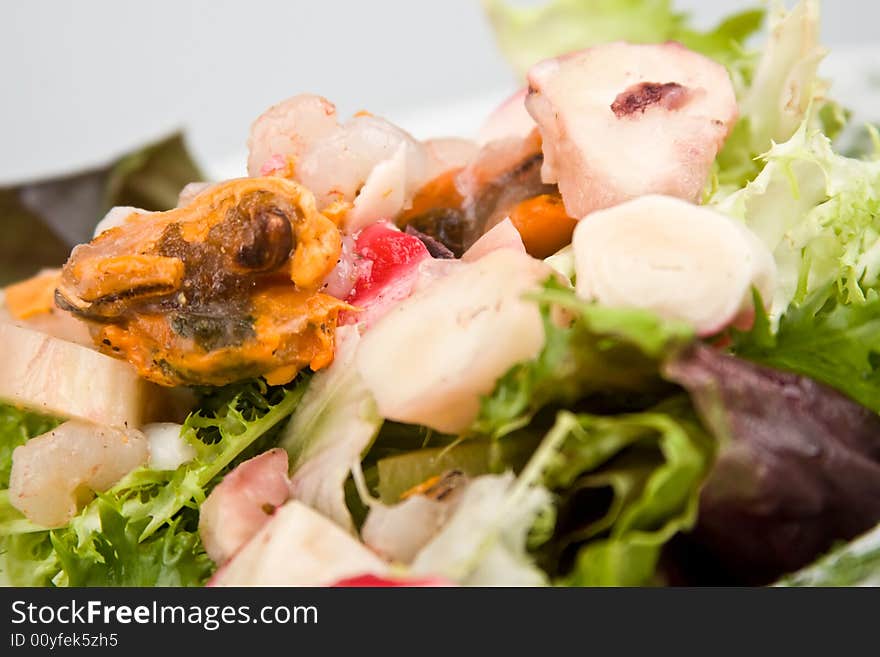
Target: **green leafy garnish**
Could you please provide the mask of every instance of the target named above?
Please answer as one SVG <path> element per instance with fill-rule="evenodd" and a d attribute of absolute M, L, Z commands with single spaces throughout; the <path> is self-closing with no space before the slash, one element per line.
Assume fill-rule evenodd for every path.
<path fill-rule="evenodd" d="M 788 141 L 774 145 L 764 157 L 767 164 L 755 180 L 725 198 L 714 201 L 717 209 L 744 222 L 770 249 L 776 262 L 778 283 L 776 293 L 771 302 L 770 320 L 774 325 L 792 302 L 800 305 L 820 291 L 826 291 L 844 303 L 864 303 L 869 289 L 880 283 L 880 231 L 877 220 L 880 215 L 880 161 L 865 161 L 848 158 L 834 152 L 830 140 L 806 120 Z"/>
<path fill-rule="evenodd" d="M 776 586 L 797 587 L 813 587 L 876 586 L 880 585 L 880 526 L 860 537 L 833 550 L 815 563 L 782 579 Z"/>
<path fill-rule="evenodd" d="M 687 14 L 674 11 L 671 0 L 555 0 L 539 7 L 513 7 L 505 0 L 483 0 L 502 51 L 520 75 L 524 75 L 530 66 L 542 60 L 598 44 L 620 40 L 636 43 L 659 43 L 667 41 L 678 41 L 691 48 L 732 66 L 744 56 L 743 42 L 762 25 L 764 12 L 759 9 L 750 9 L 727 18 L 712 30 L 701 32 L 690 27 Z"/>
<path fill-rule="evenodd" d="M 478 418 L 472 428 L 472 434 L 500 437 L 527 425 L 539 410 L 549 404 L 568 407 L 594 393 L 618 392 L 623 397 L 654 392 L 665 387 L 658 374 L 658 363 L 670 353 L 693 338 L 692 329 L 685 324 L 661 320 L 656 315 L 644 310 L 607 308 L 578 299 L 573 291 L 551 279 L 533 299 L 541 306 L 545 332 L 545 346 L 535 360 L 516 365 L 500 379 L 493 393 L 483 400 Z"/>
<path fill-rule="evenodd" d="M 7 404 L 0 404 L 0 489 L 8 488 L 12 464 L 12 454 L 15 448 L 25 443 L 28 439 L 45 433 L 56 427 L 60 423 L 56 419 L 26 411 Z"/>
<path fill-rule="evenodd" d="M 98 221 L 112 206 L 133 206 L 148 210 L 168 210 L 176 205 L 179 192 L 186 183 L 202 180 L 202 175 L 187 150 L 182 135 L 176 134 L 155 143 L 147 145 L 104 166 L 72 175 L 0 188 L 0 215 L 4 228 L 4 238 L 0 243 L 0 286 L 34 274 L 42 268 L 61 266 L 67 258 L 72 246 L 89 240 Z"/>
<path fill-rule="evenodd" d="M 711 463 L 715 442 L 694 418 L 687 403 L 678 400 L 648 412 L 604 417 L 560 411 L 553 431 L 564 435 L 544 473 L 544 485 L 560 495 L 557 527 L 552 539 L 541 548 L 547 568 L 558 569 L 562 566 L 560 583 L 578 586 L 630 586 L 657 583 L 655 572 L 663 545 L 679 531 L 690 529 L 696 521 L 699 489 Z M 564 555 L 574 553 L 573 565 L 566 569 Z"/>
<path fill-rule="evenodd" d="M 195 448 L 196 458 L 173 471 L 157 471 L 144 467 L 136 469 L 85 507 L 66 527 L 48 531 L 0 517 L 0 575 L 17 585 L 101 585 L 105 586 L 198 585 L 203 583 L 213 568 L 199 541 L 197 508 L 221 477 L 238 463 L 277 442 L 282 422 L 290 416 L 307 388 L 308 378 L 301 377 L 289 387 L 270 388 L 258 380 L 215 391 L 203 401 L 204 409 L 189 416 L 182 429 L 182 437 Z"/>
<path fill-rule="evenodd" d="M 804 303 L 790 307 L 781 317 L 777 332 L 772 332 L 769 320 L 759 304 L 756 322 L 750 332 L 736 334 L 733 349 L 737 355 L 769 366 L 807 376 L 830 386 L 876 412 L 880 412 L 880 298 L 873 292 L 864 304 L 846 304 L 835 298 L 828 299 L 830 293 L 820 290 Z"/>

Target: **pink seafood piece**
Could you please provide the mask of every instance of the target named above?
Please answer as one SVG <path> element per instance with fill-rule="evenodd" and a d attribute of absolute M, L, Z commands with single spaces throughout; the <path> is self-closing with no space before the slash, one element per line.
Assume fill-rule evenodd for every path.
<path fill-rule="evenodd" d="M 537 126 L 535 121 L 526 108 L 525 101 L 528 91 L 528 87 L 524 87 L 513 94 L 502 102 L 489 116 L 480 129 L 477 140 L 481 146 L 493 141 L 508 138 L 526 138 Z"/>
<path fill-rule="evenodd" d="M 218 566 L 227 561 L 268 522 L 276 509 L 287 501 L 290 495 L 288 473 L 288 454 L 282 449 L 274 448 L 242 463 L 231 472 L 214 488 L 200 508 L 199 532 L 207 553 Z"/>
<path fill-rule="evenodd" d="M 359 309 L 358 313 L 344 313 L 339 324 L 358 323 L 369 326 L 385 314 L 396 304 L 410 296 L 418 281 L 420 263 L 431 258 L 424 244 L 416 237 L 401 231 L 388 222 L 382 221 L 374 224 L 360 232 L 356 239 L 355 250 L 359 275 L 346 301 Z"/>
<path fill-rule="evenodd" d="M 337 129 L 338 125 L 335 106 L 323 97 L 310 94 L 300 94 L 272 106 L 256 119 L 252 125 L 248 141 L 248 174 L 252 176 L 265 175 L 279 169 L 284 169 L 289 162 L 297 162 L 312 144 Z"/>
<path fill-rule="evenodd" d="M 425 179 L 429 181 L 451 170 L 459 169 L 469 164 L 476 156 L 480 148 L 477 143 L 467 139 L 448 137 L 430 139 L 423 142 L 427 158 L 427 168 Z"/>
<path fill-rule="evenodd" d="M 337 581 L 329 586 L 336 587 L 447 587 L 456 586 L 455 583 L 440 577 L 427 577 L 411 578 L 407 577 L 395 578 L 388 577 L 371 574 L 366 574 L 345 578 Z"/>
<path fill-rule="evenodd" d="M 729 75 L 723 66 L 676 43 L 639 45 L 617 42 L 598 46 L 539 63 L 528 72 L 529 94 L 525 105 L 540 129 L 544 159 L 541 175 L 545 183 L 557 183 L 568 214 L 579 219 L 593 211 L 606 208 L 645 194 L 663 194 L 698 203 L 709 176 L 712 164 L 738 116 L 737 102 Z"/>
<path fill-rule="evenodd" d="M 509 218 L 505 218 L 482 235 L 462 256 L 462 260 L 466 262 L 472 262 L 495 250 L 502 249 L 510 249 L 525 254 L 526 250 L 520 233 Z"/>

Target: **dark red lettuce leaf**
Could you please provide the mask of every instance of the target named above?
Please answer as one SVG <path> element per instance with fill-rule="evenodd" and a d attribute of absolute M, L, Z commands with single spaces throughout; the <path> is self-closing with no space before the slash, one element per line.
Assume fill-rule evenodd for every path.
<path fill-rule="evenodd" d="M 204 179 L 186 148 L 182 135 L 176 134 L 125 155 L 113 162 L 81 173 L 6 187 L 0 185 L 0 286 L 31 276 L 46 267 L 60 267 L 68 257 L 72 246 L 90 240 L 95 226 L 102 216 L 113 206 L 133 206 L 149 210 L 166 210 L 175 207 L 181 188 L 187 183 Z"/>
<path fill-rule="evenodd" d="M 749 584 L 764 584 L 805 565 L 830 548 L 834 542 L 855 537 L 880 522 L 880 417 L 833 389 L 808 378 L 751 363 L 700 344 L 686 351 L 666 366 L 667 376 L 687 389 L 703 421 L 721 441 L 721 450 L 701 493 L 699 518 L 694 534 L 683 540 L 693 548 L 679 553 L 699 556 L 704 568 L 708 559 L 725 580 Z"/>

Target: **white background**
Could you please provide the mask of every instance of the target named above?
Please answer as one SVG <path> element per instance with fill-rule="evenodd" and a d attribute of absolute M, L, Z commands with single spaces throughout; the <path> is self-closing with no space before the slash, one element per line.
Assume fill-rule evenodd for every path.
<path fill-rule="evenodd" d="M 213 175 L 235 175 L 244 169 L 241 155 L 249 124 L 267 105 L 302 91 L 321 93 L 337 104 L 342 115 L 364 108 L 399 122 L 422 136 L 459 130 L 516 83 L 497 50 L 478 0 L 308 0 L 212 0 L 135 2 L 131 0 L 0 0 L 0 183 L 65 172 L 100 163 L 145 141 L 183 127 L 195 154 Z M 875 41 L 880 19 L 880 2 L 873 0 L 824 0 L 823 39 L 838 53 L 850 52 L 853 45 Z M 726 13 L 753 4 L 735 0 L 679 0 L 676 6 L 693 12 L 700 26 L 709 26 Z M 847 61 L 867 66 L 873 57 L 864 53 Z"/>

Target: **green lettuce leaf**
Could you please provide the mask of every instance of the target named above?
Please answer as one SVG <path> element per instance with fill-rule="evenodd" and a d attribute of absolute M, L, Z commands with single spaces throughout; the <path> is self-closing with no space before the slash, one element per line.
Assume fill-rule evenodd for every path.
<path fill-rule="evenodd" d="M 539 7 L 514 7 L 505 0 L 484 0 L 484 5 L 502 52 L 518 73 L 524 76 L 529 67 L 542 60 L 602 43 L 619 40 L 641 43 L 658 43 L 671 40 L 678 41 L 737 70 L 743 68 L 742 61 L 745 55 L 742 43 L 759 29 L 763 20 L 763 10 L 750 9 L 727 18 L 712 30 L 701 32 L 690 27 L 687 14 L 675 12 L 671 0 L 555 0 Z"/>
<path fill-rule="evenodd" d="M 163 529 L 148 540 L 142 540 L 145 522 L 128 518 L 115 501 L 100 497 L 95 504 L 100 531 L 81 545 L 75 532 L 51 532 L 50 539 L 68 586 L 197 586 L 203 584 L 213 571 L 214 566 L 202 547 L 199 539 L 196 513 L 178 514 Z"/>
<path fill-rule="evenodd" d="M 751 331 L 735 334 L 732 350 L 739 356 L 779 369 L 803 375 L 831 386 L 864 406 L 880 414 L 880 297 L 874 292 L 870 292 L 865 302 L 858 304 L 846 304 L 825 290 L 820 290 L 803 303 L 794 305 L 785 312 L 780 319 L 777 332 L 772 331 L 769 319 L 758 303 L 759 313 Z"/>
<path fill-rule="evenodd" d="M 391 504 L 398 502 L 402 494 L 428 479 L 452 471 L 459 471 L 471 477 L 492 473 L 499 474 L 509 470 L 519 472 L 525 465 L 543 437 L 529 431 L 519 431 L 506 436 L 503 440 L 477 439 L 459 441 L 444 447 L 429 447 L 383 458 L 377 461 L 378 486 L 377 491 L 382 503 Z"/>
<path fill-rule="evenodd" d="M 153 144 L 149 144 L 104 166 L 76 174 L 0 188 L 0 219 L 4 227 L 4 237 L 0 244 L 0 286 L 37 273 L 41 268 L 61 266 L 67 258 L 72 246 L 89 240 L 98 221 L 112 206 L 134 206 L 149 210 L 165 210 L 175 207 L 180 190 L 187 183 L 204 179 L 188 151 L 182 135 L 174 134 Z"/>
<path fill-rule="evenodd" d="M 487 468 L 512 467 L 513 446 L 534 444 L 536 433 L 541 441 L 519 478 L 535 478 L 558 496 L 558 522 L 548 538 L 548 522 L 532 533 L 541 536 L 540 563 L 562 583 L 581 585 L 647 584 L 653 581 L 661 548 L 676 533 L 694 524 L 698 489 L 711 460 L 714 444 L 696 421 L 688 403 L 679 399 L 654 408 L 657 401 L 676 393 L 660 376 L 661 364 L 694 339 L 690 328 L 678 323 L 664 321 L 645 311 L 604 308 L 578 299 L 571 288 L 550 279 L 534 298 L 541 308 L 546 337 L 544 349 L 535 360 L 515 366 L 498 383 L 494 392 L 483 400 L 479 417 L 463 442 L 419 456 L 398 456 L 380 464 L 380 482 L 393 464 L 433 457 L 439 464 L 459 450 L 460 466 L 471 466 L 469 451 L 486 458 Z M 481 439 L 499 443 L 495 451 L 478 451 Z M 609 415 L 575 412 L 571 409 L 598 408 Z M 630 407 L 649 410 L 643 413 L 618 414 Z M 590 509 L 599 515 L 586 519 L 578 509 Z M 547 520 L 547 514 L 538 514 L 536 520 Z"/>
<path fill-rule="evenodd" d="M 12 454 L 15 448 L 25 443 L 28 439 L 45 433 L 56 427 L 61 421 L 20 409 L 6 404 L 0 404 L 0 489 L 8 488 L 12 464 Z"/>
<path fill-rule="evenodd" d="M 783 578 L 777 585 L 787 587 L 805 587 L 880 586 L 880 526 L 856 539 L 836 548 L 813 564 L 795 573 Z"/>
<path fill-rule="evenodd" d="M 198 506 L 223 475 L 243 460 L 277 442 L 282 422 L 290 416 L 307 388 L 308 378 L 300 377 L 292 386 L 271 388 L 258 380 L 215 391 L 202 403 L 202 410 L 186 419 L 181 435 L 195 448 L 197 458 L 170 472 L 138 468 L 91 502 L 64 528 L 42 532 L 0 514 L 0 574 L 15 585 L 92 585 L 115 586 L 196 585 L 205 582 L 213 567 L 202 547 L 197 533 Z"/>
<path fill-rule="evenodd" d="M 360 463 L 362 454 L 368 450 L 383 423 L 371 394 L 362 381 L 354 364 L 354 358 L 359 339 L 358 328 L 351 326 L 338 329 L 336 355 L 330 367 L 313 375 L 309 388 L 282 435 L 280 445 L 290 454 L 291 489 L 295 498 L 315 509 L 349 531 L 354 531 L 354 524 L 345 500 L 345 484 L 354 466 Z"/>
<path fill-rule="evenodd" d="M 845 122 L 845 114 L 840 107 L 826 98 L 828 84 L 817 76 L 818 65 L 827 53 L 819 44 L 820 21 L 818 0 L 802 0 L 788 11 L 781 2 L 775 3 L 769 17 L 768 36 L 748 84 L 739 84 L 737 91 L 741 116 L 717 160 L 718 182 L 723 189 L 737 189 L 755 177 L 764 165 L 759 156 L 777 143 L 790 139 L 807 117 L 811 107 L 810 123 L 812 127 L 823 130 L 832 139 L 840 132 Z"/>
<path fill-rule="evenodd" d="M 819 290 L 827 290 L 844 303 L 864 303 L 869 289 L 877 285 L 880 274 L 880 230 L 877 219 L 880 208 L 880 161 L 855 160 L 835 153 L 828 138 L 806 120 L 788 141 L 775 145 L 762 157 L 767 163 L 759 175 L 742 189 L 714 202 L 716 209 L 741 220 L 762 239 L 773 254 L 778 270 L 778 283 L 776 293 L 770 304 L 770 319 L 774 327 L 791 303 L 803 303 Z"/>
<path fill-rule="evenodd" d="M 678 399 L 648 412 L 604 417 L 561 412 L 547 440 L 556 440 L 558 445 L 544 472 L 544 485 L 560 494 L 559 518 L 553 538 L 542 548 L 545 563 L 555 564 L 576 550 L 569 572 L 559 572 L 561 584 L 575 586 L 635 586 L 657 583 L 656 571 L 662 547 L 678 532 L 688 530 L 695 524 L 700 486 L 712 461 L 716 442 L 702 429 L 685 401 Z"/>
<path fill-rule="evenodd" d="M 551 279 L 533 299 L 541 306 L 545 332 L 545 346 L 535 360 L 516 365 L 499 380 L 494 391 L 482 401 L 480 413 L 470 432 L 474 435 L 500 437 L 527 425 L 539 410 L 548 405 L 567 407 L 591 395 L 612 393 L 618 401 L 626 401 L 628 396 L 650 395 L 666 388 L 658 373 L 658 362 L 693 338 L 692 329 L 685 324 L 661 320 L 650 312 L 634 309 L 616 309 L 604 307 L 578 299 L 571 289 Z M 569 316 L 571 323 L 564 322 L 562 315 Z"/>

